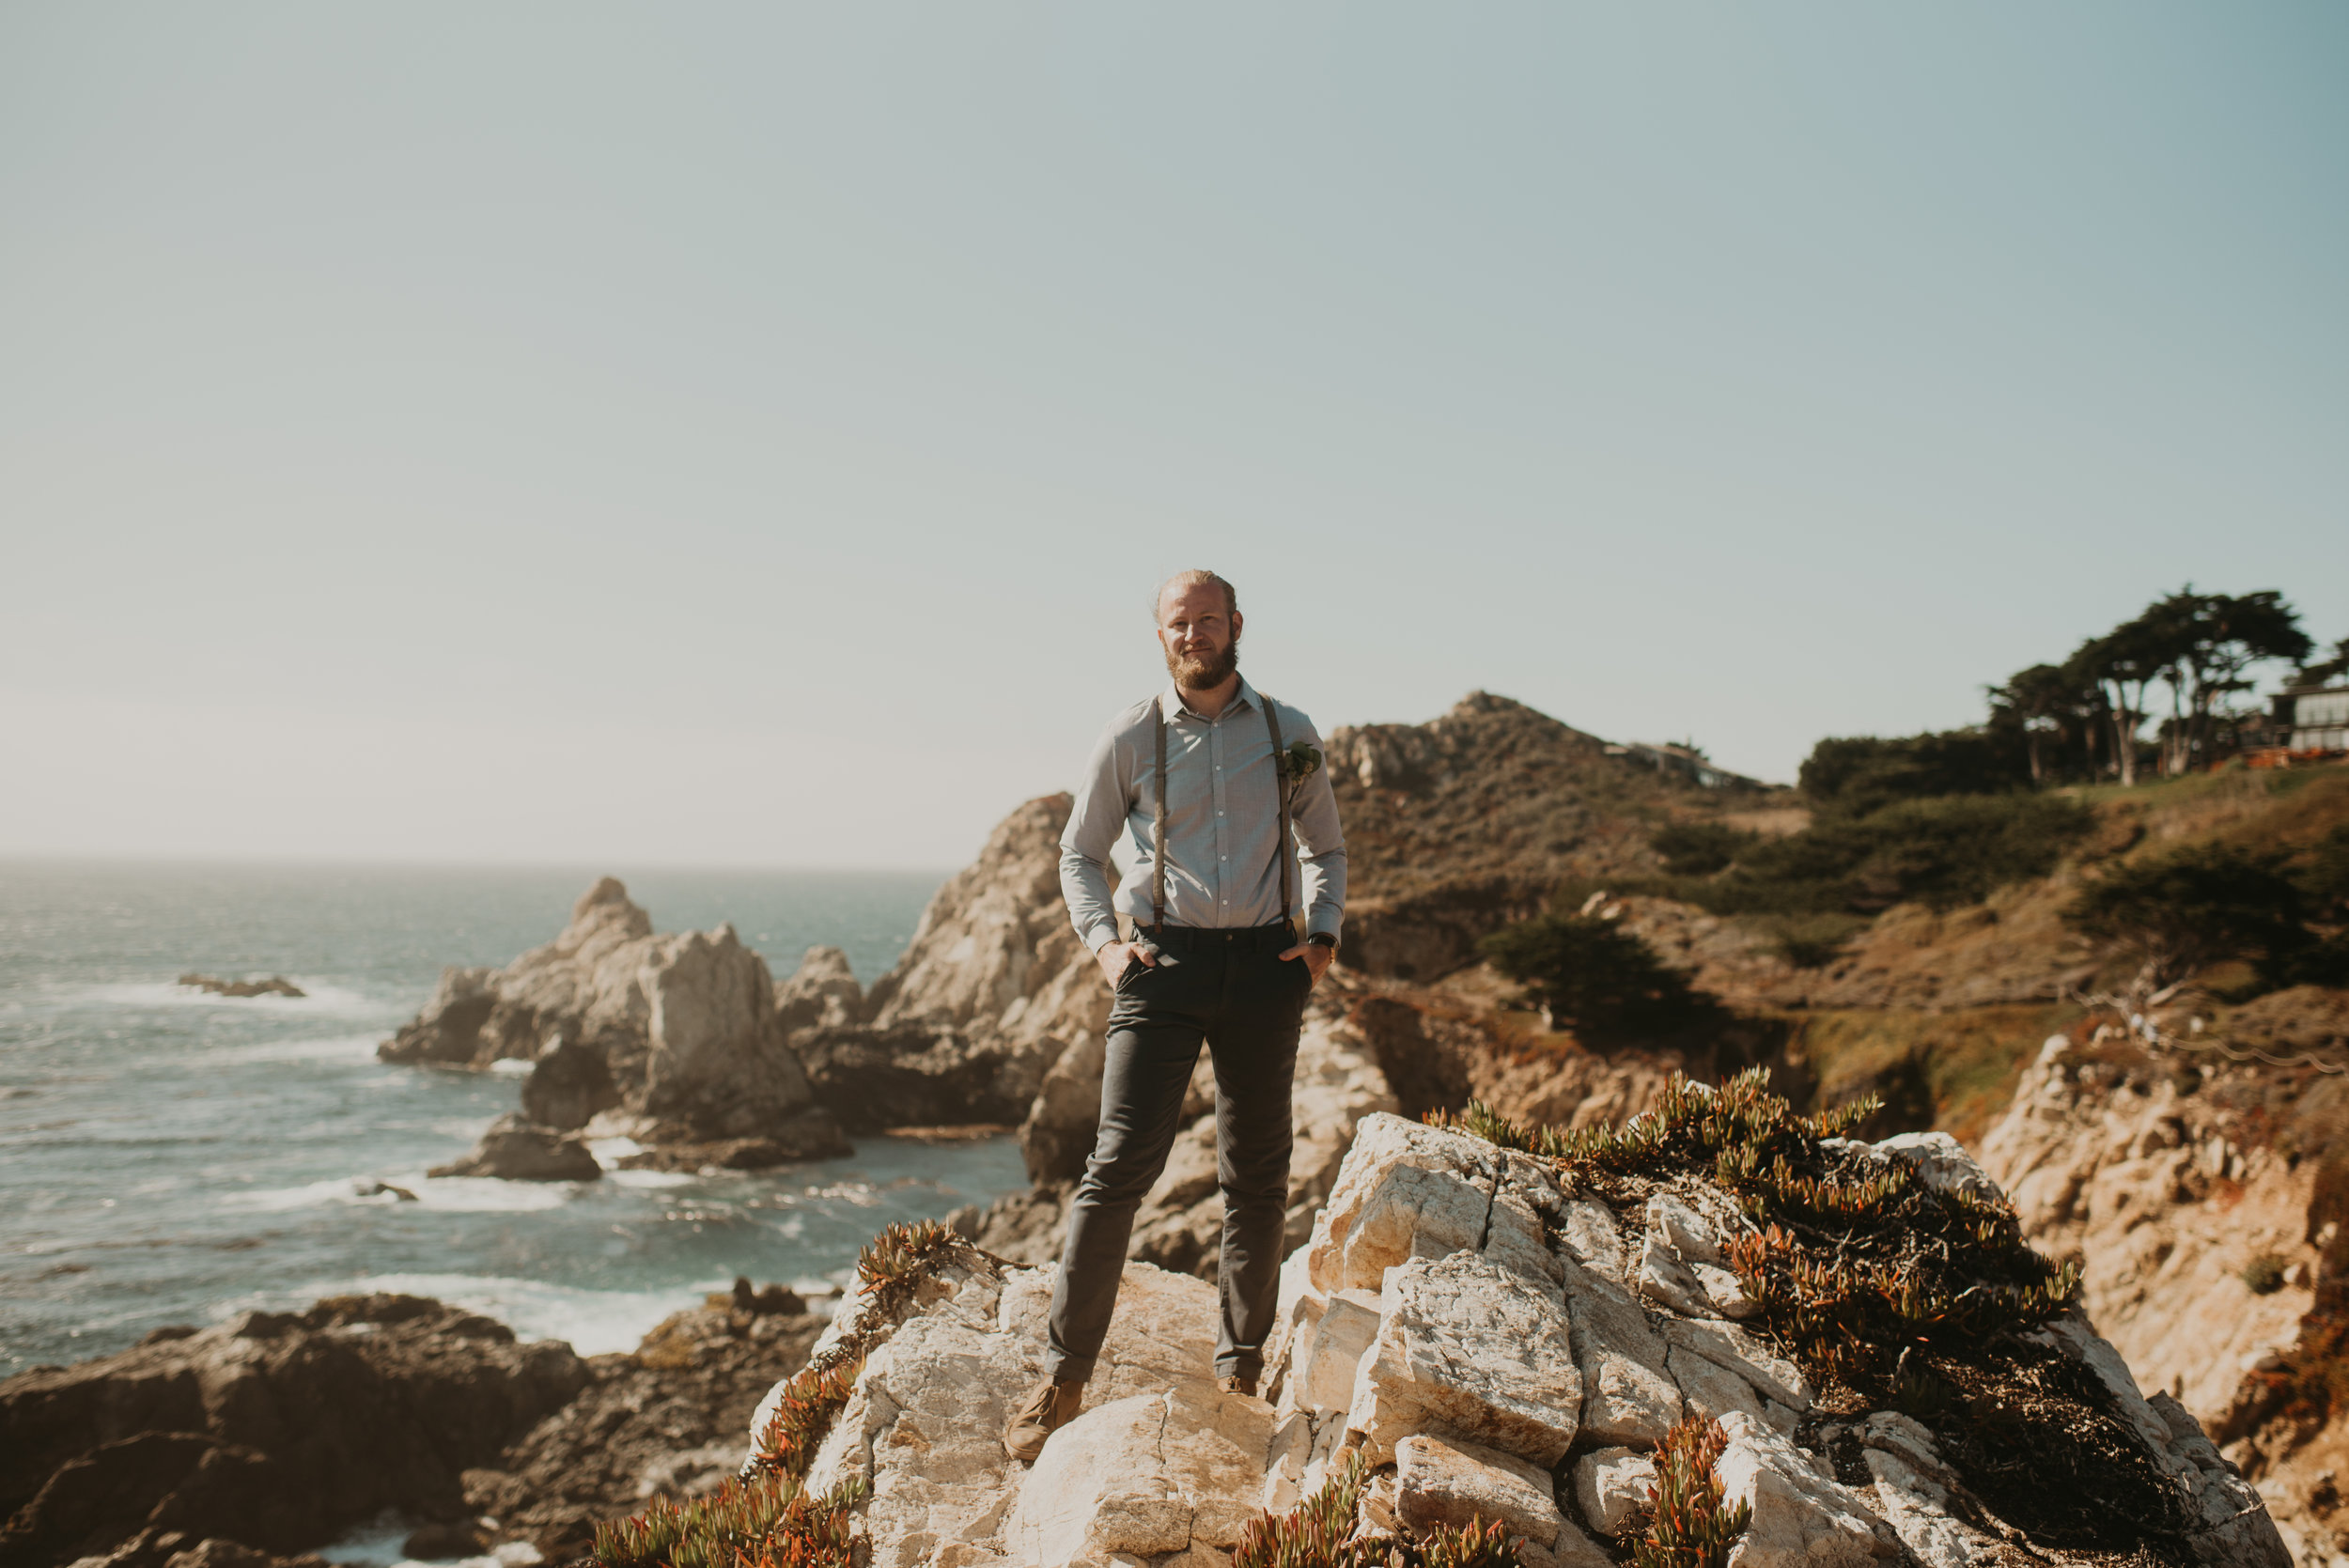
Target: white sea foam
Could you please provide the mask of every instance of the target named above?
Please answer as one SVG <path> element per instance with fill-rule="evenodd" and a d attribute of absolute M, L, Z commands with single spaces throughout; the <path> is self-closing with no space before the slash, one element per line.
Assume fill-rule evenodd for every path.
<path fill-rule="evenodd" d="M 217 1048 L 189 1059 L 190 1063 L 210 1065 L 227 1065 L 309 1062 L 371 1062 L 381 1036 L 373 1033 L 362 1036 L 266 1042 Z"/>
<path fill-rule="evenodd" d="M 626 1188 L 644 1189 L 673 1188 L 691 1184 L 698 1179 L 693 1173 L 646 1170 L 607 1170 L 604 1179 L 615 1186 Z"/>
<path fill-rule="evenodd" d="M 91 986 L 80 994 L 88 1001 L 130 1007 L 195 1007 L 256 1011 L 263 1016 L 356 1016 L 397 1017 L 402 1009 L 348 987 L 300 976 L 288 976 L 305 994 L 299 998 L 272 994 L 250 997 L 227 997 L 166 981 L 118 983 Z"/>
<path fill-rule="evenodd" d="M 329 1560 L 357 1568 L 428 1568 L 426 1564 L 404 1556 L 404 1542 L 414 1528 L 414 1522 L 392 1511 L 358 1527 L 319 1550 L 322 1555 L 331 1554 Z M 429 1564 L 428 1568 L 533 1568 L 546 1560 L 537 1547 L 527 1543 L 511 1541 L 482 1556 Z"/>
<path fill-rule="evenodd" d="M 489 1070 L 493 1074 L 503 1077 L 528 1077 L 534 1069 L 535 1063 L 530 1061 L 515 1058 L 502 1058 L 491 1063 Z"/>
<path fill-rule="evenodd" d="M 302 1304 L 328 1295 L 383 1293 L 428 1296 L 498 1319 L 524 1339 L 561 1339 L 582 1356 L 633 1350 L 646 1333 L 675 1312 L 699 1306 L 705 1294 L 727 1290 L 732 1281 L 723 1277 L 644 1291 L 601 1291 L 512 1278 L 450 1274 L 382 1274 L 356 1280 L 320 1280 L 289 1296 Z M 217 1321 L 261 1303 L 248 1298 L 213 1309 Z"/>
<path fill-rule="evenodd" d="M 535 1212 L 559 1207 L 575 1196 L 574 1184 L 524 1182 L 472 1177 L 429 1177 L 418 1171 L 380 1177 L 336 1177 L 287 1188 L 229 1194 L 222 1201 L 225 1207 L 263 1212 L 286 1212 L 337 1204 L 409 1203 L 395 1193 L 377 1189 L 395 1186 L 412 1194 L 415 1207 L 450 1212 Z"/>
<path fill-rule="evenodd" d="M 585 1144 L 598 1162 L 609 1169 L 620 1159 L 642 1152 L 642 1145 L 632 1138 L 622 1136 L 589 1139 Z"/>

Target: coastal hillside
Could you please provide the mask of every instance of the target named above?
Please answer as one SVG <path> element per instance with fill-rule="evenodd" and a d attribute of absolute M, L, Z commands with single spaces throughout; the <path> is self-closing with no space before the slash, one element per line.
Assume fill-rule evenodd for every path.
<path fill-rule="evenodd" d="M 1329 741 L 1358 888 L 1346 950 L 1309 1014 L 1306 1057 L 1356 1084 L 1344 1123 L 1389 1105 L 1410 1117 L 1461 1112 L 1474 1101 L 1517 1120 L 1581 1128 L 1620 1125 L 1677 1071 L 1709 1082 L 1759 1064 L 1804 1109 L 1876 1095 L 1869 1136 L 1943 1130 L 1982 1150 L 2040 1246 L 2081 1263 L 2086 1311 L 2146 1381 L 2178 1396 L 2266 1489 L 2288 1538 L 2313 1550 L 2334 1531 L 2325 1483 L 2344 1433 L 2335 1245 L 2349 1107 L 2339 1068 L 2349 1057 L 2349 991 L 2292 980 L 2218 914 L 2189 905 L 2179 919 L 2208 932 L 2186 970 L 2144 988 L 2145 933 L 2086 930 L 2067 914 L 2092 888 L 2207 862 L 2292 878 L 2337 854 L 2349 815 L 2349 766 L 2222 770 L 2137 784 L 1898 799 L 1863 811 L 1803 791 L 1698 785 L 1506 699 L 1477 693 L 1431 724 L 1336 731 Z M 957 1218 L 957 1228 L 992 1252 L 1037 1264 L 1056 1254 L 1065 1197 L 1090 1141 L 1099 1045 L 1084 1033 L 1050 1067 L 1027 1117 L 1034 1191 Z M 1543 923 L 1604 924 L 1634 941 L 1681 990 L 1665 1004 L 1585 1022 L 1549 1007 L 1483 944 Z M 1204 1082 L 1176 1157 L 1137 1226 L 1136 1257 L 1211 1277 L 1219 1210 Z M 1332 1179 L 1318 1158 L 1300 1162 L 1291 1212 L 1302 1225 Z M 2311 896 L 2299 962 L 2317 962 L 2337 928 Z M 1047 873 L 1050 836 L 1036 832 L 1030 875 Z M 1329 1120 L 1300 1101 L 1299 1127 Z"/>

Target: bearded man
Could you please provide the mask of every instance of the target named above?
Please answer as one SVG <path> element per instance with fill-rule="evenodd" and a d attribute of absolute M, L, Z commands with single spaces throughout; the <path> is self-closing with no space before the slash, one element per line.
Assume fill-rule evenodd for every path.
<path fill-rule="evenodd" d="M 1221 1321 L 1215 1367 L 1224 1391 L 1253 1397 L 1275 1313 L 1292 1148 L 1291 1079 L 1303 1007 L 1336 952 L 1346 890 L 1346 847 L 1316 732 L 1303 712 L 1259 694 L 1237 671 L 1242 620 L 1231 584 L 1210 571 L 1185 571 L 1163 584 L 1157 600 L 1158 633 L 1172 682 L 1157 695 L 1115 716 L 1094 749 L 1062 839 L 1061 881 L 1072 922 L 1115 994 L 1109 1025 L 1097 1141 L 1074 1197 L 1049 1321 L 1048 1380 L 1012 1415 L 1003 1442 L 1014 1459 L 1034 1462 L 1052 1432 L 1075 1417 L 1110 1324 L 1136 1208 L 1165 1165 L 1202 1043 L 1213 1058 L 1219 1181 L 1225 1208 L 1218 1283 Z M 1130 839 L 1133 868 L 1112 893 L 1109 859 L 1121 834 Z"/>

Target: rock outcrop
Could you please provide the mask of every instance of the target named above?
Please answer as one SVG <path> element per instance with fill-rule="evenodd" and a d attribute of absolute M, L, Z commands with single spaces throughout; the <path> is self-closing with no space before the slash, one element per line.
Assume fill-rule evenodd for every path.
<path fill-rule="evenodd" d="M 848 1152 L 837 1123 L 819 1105 L 777 1017 L 775 986 L 762 957 L 742 945 L 730 925 L 712 933 L 659 936 L 618 881 L 607 877 L 582 897 L 562 935 L 502 970 L 450 969 L 421 1015 L 378 1050 L 389 1062 L 479 1068 L 506 1058 L 534 1063 L 521 1094 L 525 1121 L 557 1134 L 583 1130 L 636 1140 L 639 1164 L 750 1168 Z M 474 1158 L 494 1165 L 498 1157 L 486 1146 Z"/>
<path fill-rule="evenodd" d="M 1277 1512 L 1366 1465 L 1356 1528 L 1423 1532 L 1497 1517 L 1532 1568 L 1611 1563 L 1644 1524 L 1657 1442 L 1691 1415 L 1710 1433 L 1712 1476 L 1750 1516 L 1728 1560 L 1759 1568 L 1918 1563 L 1942 1568 L 2132 1547 L 2164 1560 L 2284 1568 L 2284 1550 L 2259 1499 L 2172 1399 L 2142 1397 L 2123 1362 L 2075 1310 L 2029 1331 L 2024 1347 L 1964 1363 L 1988 1374 L 2010 1353 L 2061 1410 L 1990 1442 L 1954 1417 L 1936 1425 L 1812 1381 L 1762 1323 L 1728 1319 L 1714 1261 L 1769 1245 L 1729 1194 L 1702 1176 L 1671 1177 L 1632 1203 L 1626 1188 L 1470 1136 L 1376 1113 L 1363 1118 L 1306 1244 L 1286 1263 L 1265 1400 L 1216 1393 L 1210 1382 L 1215 1298 L 1199 1281 L 1129 1264 L 1110 1343 L 1081 1412 L 1025 1471 L 1003 1458 L 998 1435 L 1012 1405 L 1040 1378 L 1053 1267 L 1027 1268 L 950 1247 L 914 1281 L 891 1284 L 904 1307 L 893 1321 L 876 1304 L 844 1315 L 827 1338 L 853 1332 L 863 1360 L 804 1479 L 815 1492 L 859 1483 L 853 1527 L 874 1568 L 1129 1562 L 1200 1568 L 1223 1560 L 1258 1508 Z M 1996 1188 L 1954 1142 L 1940 1139 L 1818 1146 L 1830 1168 L 1996 1203 Z M 2017 1473 L 2013 1442 L 2068 1464 L 2044 1479 Z M 2082 1496 L 2090 1474 L 2128 1497 Z M 1683 1274 L 1674 1306 L 1656 1281 Z"/>
<path fill-rule="evenodd" d="M 2349 1387 L 2341 1348 L 2349 1317 L 2349 1079 L 2307 1065 L 2283 1069 L 2208 1052 L 2149 1053 L 2108 1027 L 2094 1036 L 2086 1028 L 2049 1038 L 1983 1144 L 1983 1166 L 2010 1190 L 2028 1230 L 2044 1249 L 2083 1259 L 2087 1312 L 2146 1386 L 2162 1390 L 2164 1420 L 2198 1421 L 2261 1491 L 2298 1561 L 2323 1564 L 2349 1556 L 2349 1523 L 2337 1477 L 2349 1473 L 2349 1416 L 2326 1390 Z M 2292 1001 L 2322 1021 L 2341 993 L 2310 999 L 2286 992 L 2268 998 L 2262 1017 L 2283 1018 Z"/>
<path fill-rule="evenodd" d="M 567 1404 L 590 1381 L 590 1370 L 562 1343 L 518 1343 L 509 1328 L 486 1318 L 418 1297 L 382 1296 L 325 1299 L 303 1314 L 248 1312 L 213 1329 L 159 1330 L 135 1349 L 68 1368 L 36 1368 L 0 1383 L 0 1564 L 39 1568 L 125 1550 L 125 1563 L 162 1568 L 168 1557 L 216 1539 L 222 1546 L 280 1554 L 308 1550 L 388 1507 L 447 1521 L 466 1517 L 465 1471 L 496 1461 L 504 1448 Z"/>
<path fill-rule="evenodd" d="M 580 1358 L 559 1341 L 520 1344 L 503 1326 L 436 1301 L 392 1296 L 327 1299 L 302 1314 L 248 1314 L 219 1329 L 160 1330 L 135 1350 L 67 1368 L 37 1368 L 0 1384 L 0 1560 L 12 1568 L 46 1568 L 85 1559 L 95 1568 L 323 1568 L 317 1557 L 285 1558 L 320 1545 L 391 1507 L 422 1521 L 406 1549 L 414 1558 L 479 1557 L 498 1544 L 526 1543 L 552 1563 L 579 1559 L 597 1522 L 631 1511 L 655 1494 L 687 1498 L 712 1489 L 743 1462 L 742 1429 L 767 1389 L 800 1367 L 824 1325 L 776 1286 L 756 1294 L 741 1285 L 736 1296 L 673 1314 L 633 1352 Z"/>
<path fill-rule="evenodd" d="M 229 980 L 189 972 L 179 975 L 177 984 L 181 986 L 230 998 L 249 998 L 271 995 L 298 999 L 304 998 L 307 993 L 281 975 L 261 981 Z"/>
<path fill-rule="evenodd" d="M 1321 996 L 1311 1006 L 1300 1036 L 1292 1092 L 1293 1126 L 1287 1245 L 1302 1243 L 1363 1116 L 1394 1110 L 1395 1102 L 1359 1030 L 1347 1021 L 1341 1002 Z M 1204 1049 L 1180 1113 L 1183 1123 L 1165 1169 L 1139 1209 L 1128 1256 L 1166 1268 L 1214 1279 L 1220 1251 L 1222 1206 L 1217 1177 L 1211 1065 Z M 959 1210 L 948 1223 L 988 1251 L 1021 1263 L 1043 1263 L 1059 1255 L 1070 1183 L 1050 1181 L 987 1207 Z M 1097 1116 L 1103 1052 L 1097 1034 L 1066 1050 L 1030 1113 L 1026 1133 L 1033 1139 L 1042 1127 L 1059 1144 L 1089 1151 Z"/>
<path fill-rule="evenodd" d="M 826 950 L 817 949 L 778 993 L 791 1040 L 825 1108 L 850 1130 L 980 1123 L 1018 1124 L 1027 1113 L 1050 1070 L 1071 1047 L 1098 1038 L 1107 1022 L 1109 993 L 1069 924 L 1058 881 L 1058 838 L 1073 802 L 1064 793 L 1025 802 L 994 829 L 979 856 L 934 894 L 903 957 L 854 1007 Z"/>
<path fill-rule="evenodd" d="M 430 1177 L 470 1176 L 530 1181 L 577 1181 L 599 1179 L 602 1170 L 583 1139 L 510 1114 L 498 1119 L 481 1138 L 471 1155 L 459 1160 L 429 1168 Z"/>
<path fill-rule="evenodd" d="M 596 1523 L 630 1512 L 651 1496 L 692 1497 L 710 1491 L 739 1467 L 745 1455 L 744 1429 L 768 1389 L 801 1367 L 825 1321 L 801 1312 L 731 1310 L 713 1304 L 676 1313 L 646 1336 L 634 1353 L 588 1357 L 585 1384 L 573 1399 L 509 1443 L 498 1457 L 462 1473 L 467 1510 L 497 1521 L 495 1538 L 533 1545 L 550 1563 L 574 1562 L 586 1553 Z"/>

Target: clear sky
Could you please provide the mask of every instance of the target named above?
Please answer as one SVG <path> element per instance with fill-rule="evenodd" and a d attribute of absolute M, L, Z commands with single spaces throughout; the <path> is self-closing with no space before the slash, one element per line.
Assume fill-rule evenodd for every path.
<path fill-rule="evenodd" d="M 1246 671 L 1323 723 L 1425 720 L 1482 686 L 1613 738 L 1694 738 L 1730 768 L 1785 780 L 1820 735 L 1911 732 L 1975 719 L 1983 683 L 2071 648 L 2171 587 L 2283 588 L 2324 642 L 2349 633 L 2349 12 L 2340 4 L 1191 5 L 18 4 L 0 5 L 0 852 L 951 867 L 1020 799 L 1068 784 L 1106 715 L 1159 682 L 1146 598 L 1166 571 L 1204 564 L 1242 586 Z"/>

